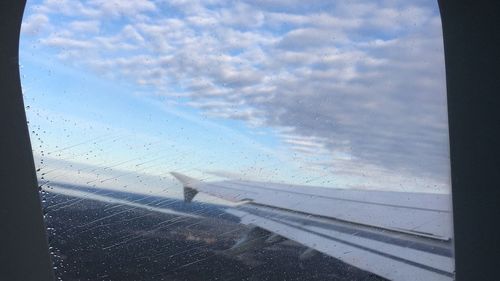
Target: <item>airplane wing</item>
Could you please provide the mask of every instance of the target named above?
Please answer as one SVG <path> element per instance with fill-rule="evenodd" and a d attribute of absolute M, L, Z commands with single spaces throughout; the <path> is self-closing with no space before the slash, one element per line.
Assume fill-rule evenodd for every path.
<path fill-rule="evenodd" d="M 307 258 L 312 252 L 317 251 L 341 260 L 354 266 L 392 280 L 453 280 L 454 266 L 451 223 L 452 219 L 450 195 L 439 194 L 333 189 L 328 188 L 233 180 L 214 182 L 203 182 L 178 173 L 171 173 L 184 185 L 184 197 L 186 202 L 190 202 L 199 191 L 240 204 L 227 212 L 240 217 L 242 223 L 253 226 L 251 231 L 231 249 L 227 253 L 239 254 L 250 247 L 262 247 L 287 239 L 295 241 L 309 248 L 300 257 Z"/>

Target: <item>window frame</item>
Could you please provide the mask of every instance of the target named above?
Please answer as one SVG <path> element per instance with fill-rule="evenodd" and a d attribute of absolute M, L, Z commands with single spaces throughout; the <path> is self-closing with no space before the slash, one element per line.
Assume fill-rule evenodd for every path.
<path fill-rule="evenodd" d="M 456 280 L 497 279 L 497 254 L 500 250 L 500 232 L 496 225 L 500 203 L 500 191 L 497 187 L 500 168 L 500 139 L 498 127 L 500 123 L 500 95 L 495 95 L 500 87 L 500 58 L 499 54 L 500 34 L 495 30 L 499 23 L 499 5 L 494 3 L 485 6 L 480 3 L 468 4 L 463 1 L 450 1 L 438 0 L 443 28 L 448 106 L 454 228 Z M 0 203 L 0 212 L 3 225 L 0 256 L 2 265 L 0 275 L 8 280 L 54 280 L 46 233 L 38 190 L 35 169 L 26 119 L 19 74 L 18 54 L 21 23 L 26 0 L 0 2 L 0 90 L 0 103 L 2 138 L 1 164 L 3 192 Z"/>

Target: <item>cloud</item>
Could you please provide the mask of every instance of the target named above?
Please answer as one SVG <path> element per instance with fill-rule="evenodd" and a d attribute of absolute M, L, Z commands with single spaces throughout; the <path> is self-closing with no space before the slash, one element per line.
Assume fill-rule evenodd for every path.
<path fill-rule="evenodd" d="M 90 20 L 78 21 L 78 20 L 70 23 L 70 28 L 72 31 L 85 33 L 88 34 L 95 33 L 99 32 L 100 26 L 100 22 L 96 20 Z"/>
<path fill-rule="evenodd" d="M 235 3 L 223 1 L 70 1 L 46 1 L 36 10 L 24 29 L 29 31 L 33 21 L 48 22 L 57 12 L 66 16 L 53 24 L 58 32 L 39 33 L 42 45 L 64 49 L 62 58 L 116 78 L 129 79 L 168 98 L 184 97 L 186 105 L 200 110 L 208 116 L 245 121 L 252 128 L 264 127 L 287 133 L 278 135 L 283 145 L 296 153 L 301 160 L 334 174 L 369 174 L 380 179 L 398 174 L 398 178 L 424 178 L 446 183 L 449 175 L 449 163 L 443 49 L 439 15 L 436 4 L 423 1 L 419 5 L 402 1 L 353 1 L 338 3 L 327 1 L 259 1 Z"/>
<path fill-rule="evenodd" d="M 110 0 L 90 0 L 88 5 L 99 11 L 102 15 L 115 17 L 124 16 L 133 16 L 145 12 L 150 12 L 156 10 L 156 6 L 154 2 L 148 0 L 132 1 Z"/>
<path fill-rule="evenodd" d="M 261 11 L 249 5 L 244 3 L 238 2 L 228 8 L 221 9 L 220 13 L 219 22 L 224 25 L 228 25 L 237 28 L 253 28 L 258 27 L 263 25 L 264 21 L 264 13 Z"/>
<path fill-rule="evenodd" d="M 96 17 L 101 13 L 89 5 L 85 5 L 85 4 L 78 0 L 45 0 L 41 5 L 37 5 L 32 8 L 36 12 L 48 15 L 52 15 L 56 14 L 66 16 L 73 16 Z"/>
<path fill-rule="evenodd" d="M 45 45 L 52 47 L 55 47 L 67 49 L 88 49 L 93 47 L 96 45 L 92 41 L 75 39 L 71 38 L 55 36 L 54 37 L 50 37 L 42 39 L 41 40 L 40 42 Z"/>
<path fill-rule="evenodd" d="M 55 14 L 72 17 L 85 17 L 89 19 L 98 19 L 126 17 L 140 18 L 140 15 L 149 12 L 153 12 L 156 10 L 156 6 L 154 2 L 148 0 L 134 1 L 106 0 L 91 0 L 87 1 L 75 0 L 45 0 L 41 5 L 33 6 L 33 10 L 45 14 Z"/>
<path fill-rule="evenodd" d="M 49 17 L 43 14 L 34 14 L 30 16 L 27 19 L 22 22 L 21 32 L 24 34 L 35 35 L 40 32 L 46 27 L 48 26 L 49 22 Z"/>

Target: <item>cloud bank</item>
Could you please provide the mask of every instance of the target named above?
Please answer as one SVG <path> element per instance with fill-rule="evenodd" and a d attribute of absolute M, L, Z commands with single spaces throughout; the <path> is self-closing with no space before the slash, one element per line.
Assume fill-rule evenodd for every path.
<path fill-rule="evenodd" d="M 90 69 L 111 79 L 134 81 L 154 93 L 149 98 L 161 98 L 201 110 L 209 117 L 244 121 L 251 128 L 273 128 L 284 145 L 311 167 L 339 176 L 350 175 L 381 179 L 393 176 L 421 179 L 448 186 L 449 162 L 444 61 L 440 18 L 435 1 L 410 2 L 406 1 L 191 1 L 183 0 L 161 1 L 104 1 L 48 0 L 32 6 L 23 25 L 24 36 L 32 36 L 61 60 Z"/>

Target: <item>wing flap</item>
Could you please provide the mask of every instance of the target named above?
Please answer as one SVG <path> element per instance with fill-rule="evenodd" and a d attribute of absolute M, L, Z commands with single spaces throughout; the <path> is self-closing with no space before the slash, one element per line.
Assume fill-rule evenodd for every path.
<path fill-rule="evenodd" d="M 453 271 L 454 267 L 450 243 L 433 241 L 429 239 L 418 237 L 402 237 L 398 234 L 376 229 L 367 230 L 364 226 L 349 225 L 343 222 L 330 222 L 318 217 L 319 222 L 313 218 L 297 214 L 292 217 L 286 217 L 277 210 L 271 210 L 267 207 L 255 206 L 248 206 L 227 210 L 232 214 L 240 217 L 242 223 L 259 227 L 278 234 L 288 239 L 299 242 L 305 246 L 341 260 L 352 265 L 392 280 L 453 280 Z M 307 221 L 312 223 L 303 223 Z"/>

